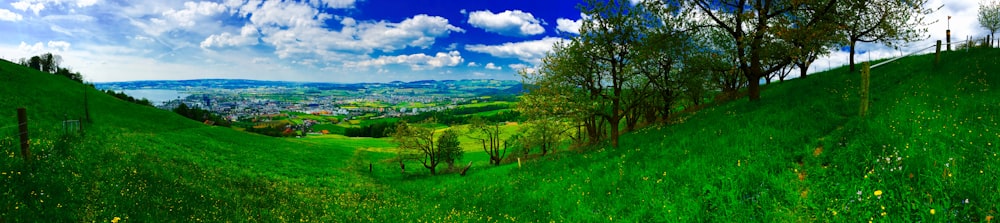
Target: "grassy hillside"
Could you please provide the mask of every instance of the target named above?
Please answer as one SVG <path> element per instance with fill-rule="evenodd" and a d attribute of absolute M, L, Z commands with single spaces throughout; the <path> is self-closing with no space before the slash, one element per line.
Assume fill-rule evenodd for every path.
<path fill-rule="evenodd" d="M 322 221 L 359 220 L 367 215 L 355 214 L 364 202 L 375 198 L 365 196 L 382 187 L 346 169 L 346 164 L 359 144 L 348 142 L 318 144 L 311 142 L 260 136 L 217 127 L 209 127 L 165 111 L 124 102 L 88 88 L 93 124 L 85 124 L 84 134 L 62 134 L 61 128 L 64 117 L 83 117 L 82 93 L 86 87 L 61 77 L 41 73 L 4 61 L 0 61 L 0 113 L 0 146 L 3 152 L 0 165 L 0 222 L 30 222 L 109 221 L 117 217 L 127 221 L 150 222 L 168 219 L 188 221 L 241 221 L 254 220 L 268 222 L 300 220 Z M 28 111 L 33 159 L 29 164 L 21 159 L 17 139 L 15 117 L 17 107 L 26 107 Z"/>
<path fill-rule="evenodd" d="M 390 142 L 384 139 L 329 137 L 286 139 L 264 137 L 196 123 L 165 111 L 129 104 L 89 89 L 94 123 L 86 125 L 85 133 L 65 135 L 59 131 L 63 117 L 82 117 L 81 84 L 0 61 L 0 115 L 0 146 L 5 154 L 0 160 L 0 221 L 109 221 L 117 217 L 127 221 L 250 221 L 395 222 L 399 221 L 464 222 L 527 221 L 584 222 L 607 221 L 639 222 L 738 221 L 790 222 L 805 221 L 856 222 L 866 220 L 899 222 L 934 221 L 972 222 L 995 221 L 1000 200 L 996 181 L 1000 173 L 1000 115 L 1000 93 L 994 86 L 1000 83 L 1000 50 L 976 50 L 945 55 L 943 65 L 933 66 L 933 55 L 909 57 L 873 70 L 871 114 L 858 117 L 860 77 L 841 68 L 765 87 L 759 103 L 741 100 L 700 110 L 671 125 L 649 127 L 622 136 L 620 149 L 597 145 L 498 167 L 486 167 L 485 154 L 472 152 L 464 160 L 478 162 L 468 175 L 429 176 L 418 163 L 407 163 L 407 173 L 401 174 Z M 34 160 L 28 164 L 19 158 L 13 118 L 17 107 L 27 107 L 31 118 Z"/>
<path fill-rule="evenodd" d="M 980 50 L 945 55 L 943 65 L 933 66 L 933 54 L 906 58 L 874 70 L 872 76 L 872 101 L 870 114 L 864 118 L 858 116 L 860 76 L 838 69 L 766 87 L 761 102 L 753 103 L 743 100 L 708 108 L 668 126 L 655 126 L 624 135 L 619 149 L 600 146 L 562 153 L 527 162 L 521 169 L 514 165 L 478 171 L 466 177 L 448 176 L 417 180 L 392 174 L 391 168 L 375 177 L 381 183 L 415 195 L 420 200 L 439 202 L 440 210 L 426 211 L 418 218 L 444 220 L 442 216 L 464 219 L 513 220 L 576 222 L 609 221 L 639 222 L 690 221 L 752 221 L 777 222 L 816 221 L 855 222 L 865 220 L 903 222 L 928 221 L 987 221 L 995 217 L 1000 199 L 995 182 L 1000 175 L 997 145 L 1000 141 L 999 92 L 993 87 L 1000 82 L 999 50 Z"/>

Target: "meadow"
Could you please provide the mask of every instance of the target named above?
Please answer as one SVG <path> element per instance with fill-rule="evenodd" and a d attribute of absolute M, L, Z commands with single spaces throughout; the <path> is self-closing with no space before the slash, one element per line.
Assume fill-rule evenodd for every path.
<path fill-rule="evenodd" d="M 941 63 L 935 66 L 933 54 L 908 57 L 872 70 L 869 115 L 859 116 L 860 75 L 840 68 L 766 86 L 759 101 L 736 100 L 678 116 L 669 124 L 656 124 L 622 135 L 621 145 L 565 146 L 554 153 L 494 167 L 487 164 L 487 156 L 469 139 L 461 139 L 467 155 L 458 164 L 475 163 L 467 176 L 450 173 L 433 176 L 417 162 L 406 162 L 406 173 L 400 171 L 391 140 L 326 135 L 301 138 L 274 138 L 205 125 L 161 110 L 126 103 L 60 77 L 40 73 L 4 61 L 0 66 L 0 95 L 0 116 L 0 146 L 0 186 L 0 221 L 110 221 L 116 217 L 125 222 L 171 221 L 350 222 L 596 222 L 600 221 L 643 222 L 988 222 L 996 220 L 1000 194 L 996 182 L 1000 173 L 1000 91 L 992 87 L 1000 84 L 1000 49 L 975 49 L 944 54 Z M 10 129 L 17 106 L 29 108 L 33 155 L 29 163 L 20 157 L 15 131 Z M 63 133 L 60 124 L 68 117 L 85 117 L 82 95 L 86 88 L 93 123 L 85 123 L 83 132 Z M 506 133 L 517 132 L 517 126 L 506 126 Z"/>

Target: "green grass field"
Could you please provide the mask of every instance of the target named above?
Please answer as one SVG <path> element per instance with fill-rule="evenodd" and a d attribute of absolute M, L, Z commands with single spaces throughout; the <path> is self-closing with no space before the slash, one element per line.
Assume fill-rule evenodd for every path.
<path fill-rule="evenodd" d="M 88 89 L 93 124 L 86 124 L 84 133 L 62 134 L 61 124 L 65 117 L 83 117 L 82 93 L 85 88 L 64 78 L 32 71 L 7 62 L 0 62 L 0 121 L 0 186 L 0 222 L 109 221 L 117 216 L 126 222 L 184 221 L 435 222 L 708 222 L 996 222 L 1000 194 L 996 182 L 1000 173 L 1000 91 L 992 86 L 1000 85 L 1000 50 L 985 49 L 944 55 L 942 65 L 933 65 L 933 54 L 906 58 L 872 70 L 870 115 L 858 116 L 860 76 L 840 68 L 764 87 L 761 102 L 740 100 L 705 108 L 667 125 L 655 125 L 623 135 L 619 149 L 603 145 L 564 150 L 543 157 L 492 167 L 487 165 L 486 156 L 469 138 L 460 138 L 467 153 L 461 164 L 475 162 L 468 175 L 448 174 L 432 176 L 416 162 L 406 163 L 406 173 L 400 172 L 391 140 L 330 135 L 297 139 L 260 136 L 219 127 L 209 127 L 162 110 L 130 104 Z M 33 158 L 29 164 L 20 158 L 14 120 L 16 107 L 28 107 Z M 504 131 L 518 131 L 510 125 Z"/>

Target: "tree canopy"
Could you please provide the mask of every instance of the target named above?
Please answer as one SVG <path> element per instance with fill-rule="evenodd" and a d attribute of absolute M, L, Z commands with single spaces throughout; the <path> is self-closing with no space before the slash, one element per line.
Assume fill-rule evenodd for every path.
<path fill-rule="evenodd" d="M 995 34 L 998 29 L 1000 29 L 1000 1 L 996 0 L 992 0 L 990 1 L 981 1 L 979 6 L 979 10 L 978 19 L 981 26 L 986 29 L 990 31 L 990 35 L 995 39 Z"/>

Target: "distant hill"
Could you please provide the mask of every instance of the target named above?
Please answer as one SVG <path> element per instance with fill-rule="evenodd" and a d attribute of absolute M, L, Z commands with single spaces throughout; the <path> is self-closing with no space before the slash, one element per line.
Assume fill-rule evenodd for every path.
<path fill-rule="evenodd" d="M 400 88 L 419 88 L 434 89 L 448 93 L 448 91 L 457 91 L 461 93 L 470 93 L 478 95 L 509 94 L 521 94 L 518 90 L 521 83 L 517 81 L 481 79 L 471 80 L 424 80 L 408 82 L 395 81 L 386 83 L 338 83 L 271 81 L 236 79 L 197 79 L 195 80 L 152 80 L 117 82 L 108 82 L 94 83 L 98 89 L 112 89 L 116 90 L 137 89 L 165 89 L 182 90 L 206 88 L 237 89 L 260 88 L 258 87 L 314 88 L 318 90 L 344 90 L 353 91 L 385 87 Z"/>

